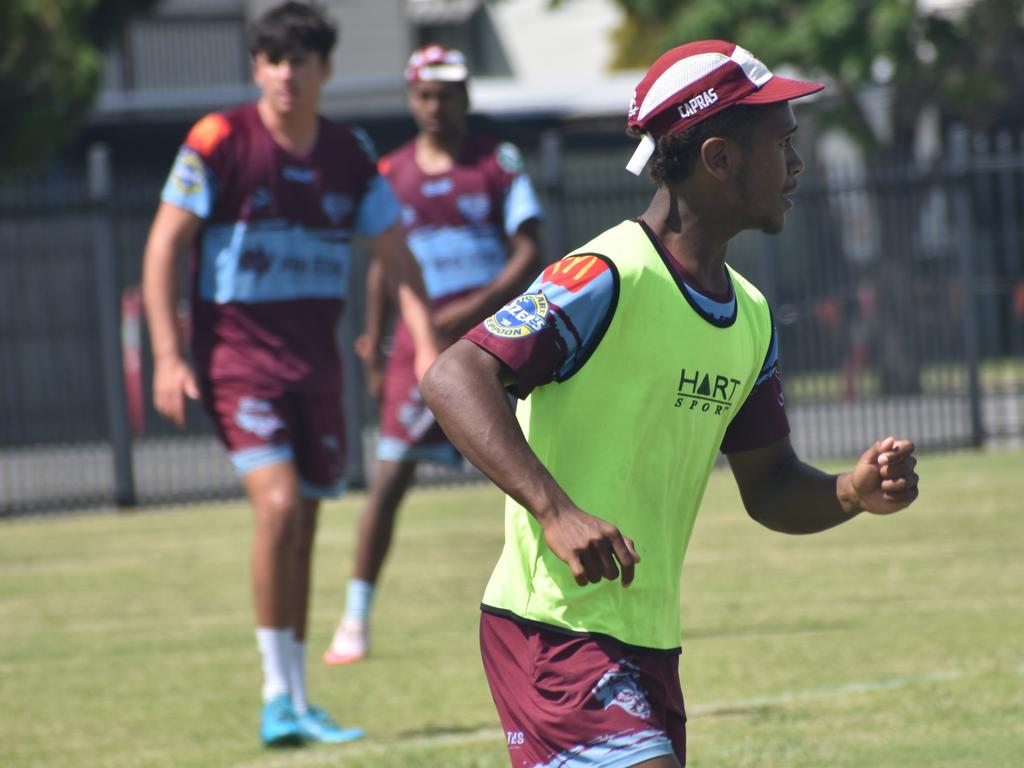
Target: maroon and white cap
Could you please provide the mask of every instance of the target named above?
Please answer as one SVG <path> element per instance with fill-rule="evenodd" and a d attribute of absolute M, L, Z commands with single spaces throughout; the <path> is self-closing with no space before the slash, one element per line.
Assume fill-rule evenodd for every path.
<path fill-rule="evenodd" d="M 738 104 L 772 104 L 802 97 L 824 89 L 824 84 L 775 76 L 762 62 L 741 46 L 725 41 L 709 40 L 685 44 L 666 52 L 653 64 L 635 89 L 628 113 L 628 126 L 643 131 L 643 137 L 626 168 L 635 175 L 640 174 L 653 153 L 657 140 L 663 136 L 683 131 L 729 107 Z"/>
<path fill-rule="evenodd" d="M 420 48 L 413 52 L 408 61 L 405 71 L 405 79 L 409 82 L 465 82 L 468 77 L 468 70 L 464 55 L 456 49 L 450 49 L 438 44 L 432 44 Z"/>

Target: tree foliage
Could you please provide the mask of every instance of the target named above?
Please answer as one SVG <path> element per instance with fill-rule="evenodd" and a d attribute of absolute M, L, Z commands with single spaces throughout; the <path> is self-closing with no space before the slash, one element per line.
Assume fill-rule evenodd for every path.
<path fill-rule="evenodd" d="M 131 15 L 147 10 L 155 4 L 155 0 L 4 0 L 0 5 L 0 112 L 5 118 L 0 124 L 0 168 L 22 167 L 43 161 L 73 134 L 90 110 L 98 90 L 102 66 L 100 48 L 111 39 Z"/>
<path fill-rule="evenodd" d="M 774 68 L 790 64 L 809 76 L 827 80 L 832 98 L 822 117 L 854 137 L 866 150 L 908 151 L 923 108 L 934 105 L 946 116 L 983 130 L 1002 119 L 1024 116 L 1017 93 L 1024 78 L 1024 2 L 1020 0 L 967 0 L 955 13 L 921 9 L 925 4 L 914 0 L 643 0 L 616 0 L 627 16 L 616 34 L 619 67 L 645 67 L 667 49 L 695 39 L 725 39 L 741 44 Z M 881 127 L 866 115 L 860 96 L 864 85 L 887 84 L 890 89 L 890 124 Z"/>

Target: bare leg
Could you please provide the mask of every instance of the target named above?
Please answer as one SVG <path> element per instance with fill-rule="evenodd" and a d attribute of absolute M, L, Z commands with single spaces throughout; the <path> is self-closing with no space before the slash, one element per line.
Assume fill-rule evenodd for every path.
<path fill-rule="evenodd" d="M 297 475 L 293 464 L 288 461 L 257 468 L 244 476 L 243 483 L 254 511 L 254 529 L 251 550 L 251 570 L 253 595 L 258 626 L 262 627 L 290 628 L 299 626 L 300 617 L 304 621 L 305 609 L 298 609 L 296 598 L 299 590 L 303 585 L 296 566 L 301 560 L 299 552 L 302 538 L 303 506 L 299 496 Z M 304 584 L 308 590 L 308 575 Z"/>
<path fill-rule="evenodd" d="M 297 679 L 298 663 L 293 632 L 300 614 L 295 601 L 296 591 L 301 585 L 297 567 L 303 512 L 294 465 L 290 462 L 281 462 L 259 468 L 246 474 L 242 480 L 254 513 L 254 526 L 251 547 L 251 576 L 257 628 L 256 632 L 263 663 L 263 688 L 264 710 L 261 723 L 261 738 L 265 744 L 290 744 L 301 741 L 301 728 L 294 709 L 296 695 L 304 702 L 304 678 Z"/>
<path fill-rule="evenodd" d="M 369 653 L 369 611 L 374 587 L 390 547 L 397 510 L 412 481 L 416 466 L 415 462 L 378 461 L 368 498 L 359 523 L 355 571 L 349 585 L 344 614 L 324 655 L 324 662 L 331 665 L 353 663 L 363 658 Z"/>
<path fill-rule="evenodd" d="M 252 582 L 259 632 L 274 636 L 261 650 L 264 657 L 265 705 L 260 734 L 265 744 L 308 742 L 342 743 L 363 737 L 361 729 L 342 728 L 321 708 L 308 705 L 306 688 L 305 634 L 308 609 L 312 553 L 319 502 L 301 498 L 295 467 L 291 462 L 283 462 L 256 469 L 242 479 L 256 515 L 252 549 Z M 267 696 L 267 677 L 287 678 L 287 689 L 271 699 Z M 284 712 L 278 702 L 286 693 L 292 705 Z"/>
<path fill-rule="evenodd" d="M 375 585 L 390 547 L 397 510 L 412 482 L 416 466 L 415 462 L 381 461 L 377 462 L 366 505 L 362 513 L 359 526 L 354 577 Z"/>
<path fill-rule="evenodd" d="M 295 613 L 292 626 L 294 630 L 296 641 L 305 642 L 309 604 L 313 546 L 317 526 L 319 501 L 314 499 L 303 499 L 301 503 L 302 507 L 296 551 L 296 583 L 291 597 L 295 607 Z"/>

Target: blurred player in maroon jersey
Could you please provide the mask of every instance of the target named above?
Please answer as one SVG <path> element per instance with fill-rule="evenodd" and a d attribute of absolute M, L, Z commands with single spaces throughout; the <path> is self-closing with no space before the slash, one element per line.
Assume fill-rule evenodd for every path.
<path fill-rule="evenodd" d="M 515 146 L 468 130 L 466 118 L 469 105 L 466 62 L 461 52 L 430 44 L 413 53 L 406 68 L 409 109 L 418 127 L 417 137 L 381 159 L 378 169 L 391 183 L 402 206 L 402 215 L 410 246 L 422 270 L 435 324 L 443 345 L 455 340 L 522 290 L 539 267 L 538 225 L 542 212 Z M 398 320 L 391 355 L 384 370 L 380 349 L 388 304 L 380 267 L 369 274 L 367 331 L 356 346 L 364 361 L 371 392 L 381 399 L 381 437 L 368 500 L 360 522 L 354 576 L 349 580 L 345 612 L 324 660 L 331 665 L 360 660 L 367 653 L 369 614 L 375 586 L 391 540 L 394 518 L 419 461 L 450 463 L 461 460 L 422 401 L 414 371 L 414 348 L 407 324 Z"/>
<path fill-rule="evenodd" d="M 343 490 L 346 445 L 341 403 L 342 371 L 335 333 L 345 299 L 354 235 L 369 238 L 382 276 L 407 325 L 416 373 L 422 373 L 437 354 L 421 274 L 406 245 L 398 203 L 387 180 L 376 172 L 372 147 L 362 133 L 317 115 L 321 88 L 330 75 L 336 29 L 317 5 L 288 1 L 267 11 L 251 27 L 249 44 L 259 101 L 202 118 L 191 130 L 176 158 L 152 226 L 144 257 L 143 290 L 154 355 L 154 401 L 159 412 L 179 425 L 184 421 L 184 397 L 200 398 L 242 481 L 256 517 L 251 551 L 252 583 L 264 675 L 261 738 L 267 746 L 319 741 L 338 743 L 361 737 L 361 730 L 340 728 L 324 711 L 306 701 L 305 647 L 311 556 L 319 501 Z M 191 366 L 185 360 L 175 327 L 177 256 L 192 245 L 192 309 Z"/>

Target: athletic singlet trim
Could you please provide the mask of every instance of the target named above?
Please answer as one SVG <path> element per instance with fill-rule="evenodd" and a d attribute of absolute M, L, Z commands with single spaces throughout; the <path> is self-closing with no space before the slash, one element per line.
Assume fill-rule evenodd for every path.
<path fill-rule="evenodd" d="M 620 277 L 616 266 L 607 256 L 596 253 L 575 253 L 571 256 L 578 257 L 593 256 L 601 261 L 609 268 L 613 282 L 612 296 L 604 316 L 594 335 L 591 343 L 568 370 L 562 375 L 556 375 L 552 380 L 559 383 L 565 382 L 581 370 L 597 349 L 610 326 L 616 310 L 620 294 Z"/>
<path fill-rule="evenodd" d="M 769 316 L 769 334 L 768 345 L 758 373 L 758 378 L 755 382 L 754 389 L 756 389 L 773 350 L 773 347 L 778 343 L 777 336 L 775 329 L 774 317 L 771 305 L 766 302 Z M 751 394 L 754 392 L 752 388 Z"/>
<path fill-rule="evenodd" d="M 659 239 L 646 223 L 639 218 L 635 220 L 643 230 L 675 282 L 680 292 L 689 304 L 699 316 L 711 325 L 721 328 L 728 328 L 734 324 L 738 316 L 739 302 L 736 297 L 731 275 L 726 268 L 726 277 L 729 283 L 729 289 L 728 294 L 733 297 L 734 306 L 731 316 L 718 319 L 711 316 L 696 302 L 690 294 L 690 290 L 685 281 L 672 266 L 669 260 L 674 258 L 666 252 Z"/>

